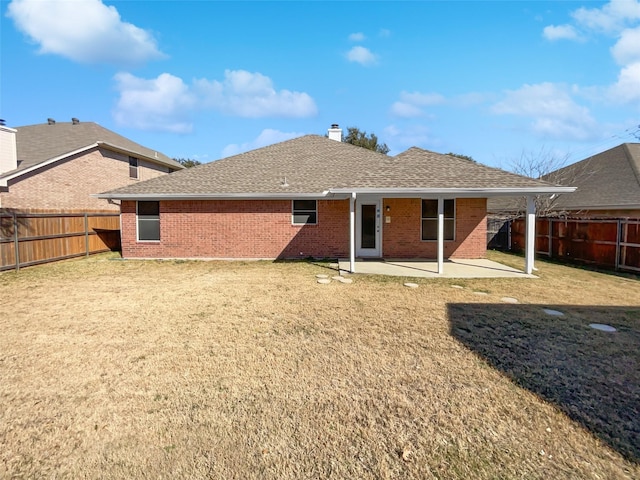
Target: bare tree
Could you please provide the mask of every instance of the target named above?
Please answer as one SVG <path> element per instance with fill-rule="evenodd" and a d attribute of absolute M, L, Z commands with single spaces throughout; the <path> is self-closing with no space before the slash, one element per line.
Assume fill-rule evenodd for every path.
<path fill-rule="evenodd" d="M 519 158 L 511 163 L 510 170 L 518 174 L 532 178 L 542 180 L 556 185 L 567 186 L 576 186 L 582 183 L 595 173 L 594 168 L 589 159 L 584 160 L 568 166 L 570 154 L 559 155 L 547 148 L 543 147 L 538 152 L 522 152 Z M 559 205 L 559 201 L 562 195 L 555 194 L 551 195 L 536 195 L 535 200 L 536 211 L 539 216 L 558 216 L 566 214 Z M 519 216 L 526 212 L 526 197 L 511 198 L 509 208 L 505 208 L 505 215 L 508 209 L 509 216 Z"/>

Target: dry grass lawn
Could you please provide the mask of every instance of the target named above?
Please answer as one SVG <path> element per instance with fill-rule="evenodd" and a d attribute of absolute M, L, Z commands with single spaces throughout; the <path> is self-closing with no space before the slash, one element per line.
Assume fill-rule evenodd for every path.
<path fill-rule="evenodd" d="M 194 478 L 246 479 L 255 478 L 576 479 L 640 478 L 640 281 L 636 279 L 538 262 L 540 279 L 446 280 L 413 279 L 420 288 L 403 288 L 403 278 L 353 276 L 354 284 L 317 285 L 314 274 L 333 273 L 325 263 L 121 261 L 109 254 L 0 274 L 3 313 L 0 320 L 0 478 Z M 587 327 L 591 322 L 615 325 L 617 333 L 605 333 Z M 564 311 L 564 317 L 547 316 L 542 307 Z M 519 305 L 502 303 L 504 296 L 519 298 Z M 493 259 L 521 262 L 499 253 Z"/>

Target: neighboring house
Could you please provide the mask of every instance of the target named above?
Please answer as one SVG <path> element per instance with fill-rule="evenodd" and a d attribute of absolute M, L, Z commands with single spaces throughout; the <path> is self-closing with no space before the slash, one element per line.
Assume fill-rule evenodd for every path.
<path fill-rule="evenodd" d="M 333 125 L 327 137 L 308 135 L 137 184 L 100 194 L 99 198 L 121 201 L 122 249 L 124 258 L 171 258 L 262 259 L 317 257 L 350 259 L 351 271 L 355 270 L 355 257 L 394 258 L 437 258 L 440 273 L 444 258 L 480 258 L 486 254 L 486 199 L 496 195 L 529 195 L 571 192 L 571 187 L 560 187 L 454 157 L 414 148 L 393 157 L 341 142 L 341 130 Z M 527 260 L 528 274 L 534 266 L 532 247 Z"/>
<path fill-rule="evenodd" d="M 555 183 L 571 185 L 577 187 L 576 191 L 570 195 L 559 195 L 550 199 L 541 199 L 545 216 L 554 217 L 605 218 L 640 218 L 640 143 L 625 143 L 545 175 L 542 179 Z M 488 211 L 498 216 L 512 217 L 523 211 L 524 201 L 518 198 L 497 198 L 489 200 Z"/>
<path fill-rule="evenodd" d="M 0 125 L 0 209 L 63 211 L 68 210 L 117 211 L 120 206 L 90 195 L 103 191 L 134 184 L 184 168 L 180 164 L 161 153 L 142 146 L 93 122 L 79 122 L 76 118 L 66 124 L 49 119 L 48 123 L 14 128 Z"/>

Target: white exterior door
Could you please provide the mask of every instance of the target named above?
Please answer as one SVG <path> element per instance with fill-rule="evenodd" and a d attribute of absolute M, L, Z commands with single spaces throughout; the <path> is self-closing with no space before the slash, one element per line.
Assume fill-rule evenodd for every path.
<path fill-rule="evenodd" d="M 362 200 L 358 199 L 356 206 L 356 255 L 359 257 L 381 257 L 381 200 Z"/>

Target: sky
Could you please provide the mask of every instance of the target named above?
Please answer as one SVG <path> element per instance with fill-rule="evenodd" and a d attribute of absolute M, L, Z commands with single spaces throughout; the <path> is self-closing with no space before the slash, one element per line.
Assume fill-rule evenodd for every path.
<path fill-rule="evenodd" d="M 307 134 L 325 135 L 331 124 L 362 129 L 388 145 L 392 156 L 414 146 L 438 152 L 467 155 L 484 164 L 509 169 L 522 158 L 548 154 L 572 163 L 625 142 L 640 141 L 640 4 L 637 0 L 585 1 L 339 1 L 216 1 L 0 0 L 0 116 L 9 127 L 46 123 L 47 119 L 91 121 L 169 156 L 207 162 Z"/>

